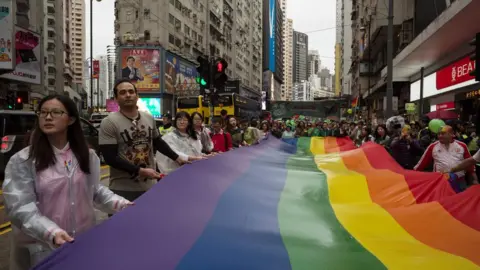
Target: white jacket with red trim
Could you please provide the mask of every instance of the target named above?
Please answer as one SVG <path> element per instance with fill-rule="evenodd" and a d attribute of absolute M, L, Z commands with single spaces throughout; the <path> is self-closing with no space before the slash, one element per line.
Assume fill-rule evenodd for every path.
<path fill-rule="evenodd" d="M 429 145 L 425 152 L 418 163 L 413 170 L 422 171 L 433 161 L 433 170 L 436 172 L 447 172 L 449 171 L 463 161 L 463 160 L 471 157 L 466 144 L 457 140 L 453 140 L 453 141 L 448 148 L 443 144 L 437 141 Z M 465 177 L 465 171 L 455 173 L 460 177 Z M 474 172 L 476 167 L 472 166 L 466 171 L 470 172 Z"/>

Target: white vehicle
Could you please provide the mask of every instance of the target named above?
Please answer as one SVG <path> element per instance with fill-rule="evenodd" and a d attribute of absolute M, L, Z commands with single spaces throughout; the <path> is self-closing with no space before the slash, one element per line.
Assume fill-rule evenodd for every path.
<path fill-rule="evenodd" d="M 89 121 L 94 127 L 98 129 L 100 126 L 102 120 L 110 114 L 106 112 L 101 112 L 99 113 L 92 113 L 92 114 Z"/>

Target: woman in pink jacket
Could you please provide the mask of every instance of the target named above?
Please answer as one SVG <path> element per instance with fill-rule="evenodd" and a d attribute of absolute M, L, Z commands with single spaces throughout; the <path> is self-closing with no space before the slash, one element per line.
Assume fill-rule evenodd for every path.
<path fill-rule="evenodd" d="M 10 269 L 20 270 L 29 269 L 51 253 L 55 249 L 68 242 L 72 242 L 76 236 L 92 227 L 96 224 L 94 210 L 94 204 L 107 212 L 112 213 L 122 209 L 131 203 L 123 198 L 114 194 L 110 190 L 99 183 L 100 177 L 100 160 L 93 150 L 89 149 L 82 131 L 78 111 L 74 102 L 66 96 L 52 95 L 41 100 L 37 111 L 38 119 L 31 140 L 31 146 L 25 148 L 14 155 L 7 164 L 3 188 L 7 213 L 13 225 L 14 232 L 11 250 L 11 263 Z"/>

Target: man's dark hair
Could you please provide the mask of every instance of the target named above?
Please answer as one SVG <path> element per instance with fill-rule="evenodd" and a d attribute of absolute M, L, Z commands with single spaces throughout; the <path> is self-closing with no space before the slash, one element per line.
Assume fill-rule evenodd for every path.
<path fill-rule="evenodd" d="M 122 84 L 123 83 L 128 83 L 132 85 L 135 91 L 136 94 L 137 92 L 137 90 L 135 85 L 128 79 L 122 79 L 118 80 L 115 84 L 113 89 L 114 97 L 117 97 L 118 93 L 118 85 Z"/>
<path fill-rule="evenodd" d="M 219 117 L 213 117 L 212 121 L 212 125 L 213 124 L 219 123 L 222 124 L 222 119 Z"/>
<path fill-rule="evenodd" d="M 222 109 L 220 113 L 222 117 L 223 115 L 223 117 L 227 116 L 227 114 L 228 112 L 224 109 Z"/>
<path fill-rule="evenodd" d="M 132 56 L 128 56 L 126 60 L 127 62 L 131 59 L 133 59 L 135 62 L 135 58 Z"/>

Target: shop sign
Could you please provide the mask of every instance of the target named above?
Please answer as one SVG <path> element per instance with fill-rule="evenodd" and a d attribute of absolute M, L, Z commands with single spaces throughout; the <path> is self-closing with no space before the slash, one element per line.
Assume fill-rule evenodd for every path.
<path fill-rule="evenodd" d="M 475 90 L 465 93 L 466 98 L 468 99 L 480 97 L 480 88 L 479 90 Z"/>
<path fill-rule="evenodd" d="M 461 83 L 474 79 L 474 76 L 471 76 L 469 73 L 475 69 L 475 61 L 470 60 L 470 57 L 468 56 L 436 72 L 436 86 L 437 90 L 441 90 L 448 87 Z"/>
<path fill-rule="evenodd" d="M 405 110 L 408 112 L 412 112 L 416 111 L 416 104 L 414 103 L 405 103 Z"/>
<path fill-rule="evenodd" d="M 436 105 L 436 111 L 440 111 L 449 110 L 455 109 L 455 104 L 452 100 L 451 102 L 447 102 L 439 104 Z"/>

